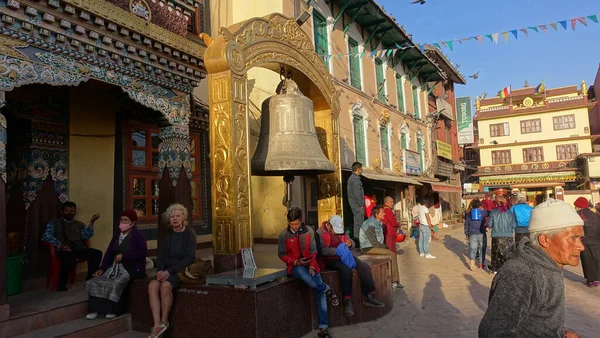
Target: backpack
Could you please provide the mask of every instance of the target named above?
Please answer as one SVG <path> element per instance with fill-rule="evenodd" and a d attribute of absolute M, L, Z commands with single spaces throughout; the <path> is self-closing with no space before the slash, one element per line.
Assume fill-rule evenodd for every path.
<path fill-rule="evenodd" d="M 482 219 L 482 213 L 481 209 L 477 208 L 471 210 L 471 219 L 474 221 L 481 221 Z"/>

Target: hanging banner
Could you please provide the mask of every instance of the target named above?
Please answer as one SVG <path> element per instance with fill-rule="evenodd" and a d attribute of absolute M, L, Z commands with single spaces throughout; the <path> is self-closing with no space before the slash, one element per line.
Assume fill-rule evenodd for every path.
<path fill-rule="evenodd" d="M 471 97 L 462 97 L 456 99 L 457 115 L 458 142 L 459 145 L 468 144 L 474 144 L 474 139 L 473 120 L 471 112 Z"/>
<path fill-rule="evenodd" d="M 405 170 L 406 174 L 419 175 L 422 173 L 421 162 L 421 155 L 420 153 L 404 149 L 403 151 L 403 155 Z"/>

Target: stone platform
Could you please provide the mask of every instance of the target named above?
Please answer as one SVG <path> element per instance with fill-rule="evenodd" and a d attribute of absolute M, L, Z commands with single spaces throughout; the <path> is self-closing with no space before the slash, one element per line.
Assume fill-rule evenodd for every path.
<path fill-rule="evenodd" d="M 285 278 L 261 285 L 254 289 L 242 289 L 226 286 L 204 285 L 182 285 L 176 292 L 170 320 L 170 327 L 164 337 L 207 337 L 211 338 L 250 337 L 266 337 L 291 338 L 300 337 L 316 328 L 318 324 L 314 294 L 306 285 L 296 279 Z M 331 327 L 350 325 L 380 318 L 389 313 L 393 306 L 393 292 L 390 275 L 390 258 L 383 256 L 360 256 L 364 261 L 371 265 L 373 275 L 375 280 L 377 297 L 387 305 L 383 308 L 363 307 L 358 277 L 355 271 L 354 276 L 353 298 L 355 305 L 355 315 L 350 318 L 344 316 L 342 306 L 334 307 L 329 306 L 329 321 Z M 150 279 L 135 281 L 131 296 L 131 311 L 132 327 L 133 331 L 149 332 L 152 325 L 152 316 L 148 303 L 147 286 Z M 322 276 L 325 282 L 331 284 L 341 299 L 337 271 L 323 271 Z"/>

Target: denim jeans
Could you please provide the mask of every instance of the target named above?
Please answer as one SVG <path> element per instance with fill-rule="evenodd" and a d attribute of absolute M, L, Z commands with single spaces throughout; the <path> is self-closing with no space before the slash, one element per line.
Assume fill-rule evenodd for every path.
<path fill-rule="evenodd" d="M 427 255 L 430 254 L 429 249 L 429 244 L 431 236 L 431 230 L 429 226 L 427 225 L 419 225 L 419 238 L 418 245 L 419 253 Z"/>
<path fill-rule="evenodd" d="M 483 234 L 471 234 L 469 238 L 470 256 L 470 260 L 475 260 L 478 253 L 479 252 L 481 256 L 481 253 L 483 245 Z M 483 264 L 483 259 L 480 257 L 481 264 Z"/>
<path fill-rule="evenodd" d="M 303 266 L 295 266 L 292 271 L 290 276 L 294 278 L 299 279 L 302 281 L 308 286 L 314 290 L 317 302 L 317 310 L 319 321 L 319 328 L 328 328 L 327 301 L 325 291 L 328 287 L 322 280 L 321 276 L 318 272 L 312 277 L 309 272 L 307 267 Z"/>

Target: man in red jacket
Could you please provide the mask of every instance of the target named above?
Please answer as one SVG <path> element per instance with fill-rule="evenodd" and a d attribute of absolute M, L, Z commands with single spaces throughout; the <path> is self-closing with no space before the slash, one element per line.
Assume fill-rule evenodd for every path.
<path fill-rule="evenodd" d="M 318 336 L 321 338 L 332 338 L 328 331 L 327 297 L 329 297 L 333 306 L 339 306 L 339 300 L 330 286 L 324 283 L 319 272 L 320 270 L 316 260 L 317 251 L 314 231 L 309 227 L 303 224 L 302 215 L 302 209 L 295 207 L 289 210 L 287 214 L 288 227 L 280 233 L 278 243 L 278 255 L 281 260 L 286 263 L 288 276 L 298 279 L 306 284 L 315 291 L 317 302 L 317 310 L 319 321 L 319 332 Z"/>
<path fill-rule="evenodd" d="M 320 255 L 327 269 L 338 271 L 340 284 L 342 291 L 345 315 L 349 317 L 354 315 L 354 307 L 351 299 L 353 284 L 353 274 L 352 269 L 355 268 L 358 274 L 362 293 L 364 294 L 365 298 L 362 302 L 363 305 L 373 307 L 382 307 L 386 306 L 374 297 L 375 285 L 371 271 L 370 266 L 358 258 L 353 256 L 350 250 L 354 249 L 355 245 L 354 241 L 347 237 L 344 233 L 343 219 L 337 215 L 333 215 L 329 221 L 325 221 L 317 231 L 319 236 L 320 248 Z M 353 268 L 347 265 L 354 263 Z"/>
<path fill-rule="evenodd" d="M 400 225 L 396 219 L 393 211 L 394 199 L 388 195 L 384 200 L 384 210 L 385 216 L 382 223 L 385 227 L 384 229 L 385 233 L 385 244 L 392 252 L 396 252 L 396 241 L 395 243 L 398 228 Z"/>

